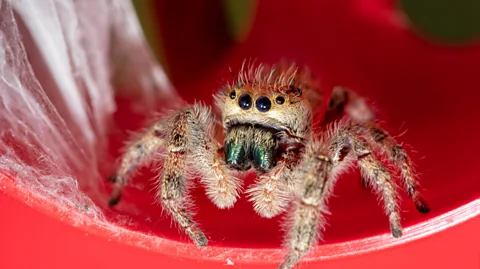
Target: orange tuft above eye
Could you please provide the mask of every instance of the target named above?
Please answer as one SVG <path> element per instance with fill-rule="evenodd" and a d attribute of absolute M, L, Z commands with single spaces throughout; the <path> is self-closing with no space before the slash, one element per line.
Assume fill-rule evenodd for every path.
<path fill-rule="evenodd" d="M 299 88 L 292 86 L 291 85 L 288 91 L 287 89 L 287 94 L 292 94 L 296 96 L 301 96 L 302 94 L 302 90 Z"/>

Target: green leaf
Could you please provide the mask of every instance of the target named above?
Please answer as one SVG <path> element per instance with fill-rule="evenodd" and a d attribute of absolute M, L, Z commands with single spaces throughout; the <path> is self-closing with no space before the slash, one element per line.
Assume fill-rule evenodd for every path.
<path fill-rule="evenodd" d="M 223 4 L 226 20 L 227 25 L 231 38 L 235 40 L 240 41 L 244 39 L 248 33 L 252 25 L 255 13 L 257 2 L 257 0 L 223 0 Z"/>
<path fill-rule="evenodd" d="M 154 0 L 132 0 L 133 5 L 137 14 L 138 18 L 144 33 L 145 37 L 157 59 L 160 63 L 168 75 L 169 69 L 166 62 L 164 54 L 163 43 L 160 36 L 160 29 L 159 24 L 155 10 L 154 5 Z"/>
<path fill-rule="evenodd" d="M 415 29 L 417 31 L 428 38 L 434 41 L 446 44 L 463 44 L 478 40 L 480 37 L 480 0 L 399 0 L 400 6 L 403 10 Z"/>

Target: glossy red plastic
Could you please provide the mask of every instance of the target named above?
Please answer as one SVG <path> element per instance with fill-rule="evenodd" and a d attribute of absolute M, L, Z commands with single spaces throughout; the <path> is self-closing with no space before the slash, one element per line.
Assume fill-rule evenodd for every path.
<path fill-rule="evenodd" d="M 175 13 L 161 8 L 186 5 L 186 1 L 158 1 L 159 16 L 165 28 L 176 27 L 182 31 L 163 31 L 162 37 L 167 55 L 167 61 L 174 83 L 184 98 L 190 101 L 201 99 L 211 104 L 211 94 L 229 77 L 228 66 L 238 68 L 245 57 L 271 63 L 283 58 L 310 66 L 322 78 L 327 94 L 330 85 L 341 84 L 353 88 L 373 103 L 392 135 L 404 134 L 398 138 L 412 153 L 424 191 L 424 195 L 432 210 L 427 216 L 418 213 L 409 199 L 402 194 L 402 221 L 406 231 L 401 239 L 393 239 L 389 234 L 388 220 L 374 195 L 361 187 L 357 171 L 339 179 L 329 206 L 331 212 L 323 241 L 308 254 L 304 268 L 480 268 L 480 207 L 479 146 L 477 142 L 480 132 L 478 100 L 480 96 L 480 80 L 477 76 L 480 65 L 480 44 L 458 47 L 445 47 L 425 40 L 414 33 L 390 1 L 375 0 L 295 2 L 260 1 L 252 30 L 243 44 L 215 43 L 215 39 L 223 40 L 223 30 L 214 28 L 215 20 L 197 25 L 195 20 L 204 21 L 206 15 L 194 8 Z M 114 228 L 97 223 L 78 223 L 68 214 L 60 214 L 55 204 L 36 198 L 10 178 L 0 179 L 0 268 L 172 268 L 275 268 L 285 253 L 280 247 L 282 241 L 281 218 L 263 219 L 254 213 L 252 206 L 243 195 L 234 208 L 229 210 L 218 210 L 206 197 L 202 187 L 195 188 L 192 193 L 198 210 L 197 219 L 210 240 L 208 248 L 198 249 L 172 227 L 170 219 L 161 214 L 161 207 L 154 204 L 154 193 L 150 192 L 153 173 L 147 170 L 132 181 L 147 186 L 144 191 L 128 187 L 123 201 L 136 204 L 141 213 L 132 214 L 121 203 L 117 209 L 105 211 L 112 220 L 117 213 L 130 216 L 134 225 Z M 124 100 L 119 100 L 120 109 L 115 117 L 119 126 L 126 129 L 139 127 L 135 115 L 124 109 Z M 115 136 L 111 141 L 114 154 L 122 138 Z M 190 24 L 175 25 L 188 17 Z M 253 178 L 246 178 L 245 185 L 250 184 Z M 204 30 L 208 39 L 197 32 Z M 186 53 L 194 47 L 197 53 Z"/>

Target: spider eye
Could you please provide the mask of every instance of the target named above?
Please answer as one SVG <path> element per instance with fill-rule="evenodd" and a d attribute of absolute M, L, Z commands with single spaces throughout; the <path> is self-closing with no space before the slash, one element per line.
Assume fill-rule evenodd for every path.
<path fill-rule="evenodd" d="M 233 101 L 236 97 L 236 91 L 234 90 L 230 92 L 229 96 Z"/>
<path fill-rule="evenodd" d="M 269 98 L 264 96 L 260 96 L 256 101 L 256 105 L 257 109 L 261 112 L 267 112 L 271 107 L 271 102 Z"/>
<path fill-rule="evenodd" d="M 278 104 L 280 105 L 283 104 L 285 101 L 284 97 L 280 96 L 278 96 L 275 101 L 277 105 Z"/>
<path fill-rule="evenodd" d="M 250 95 L 245 93 L 241 95 L 238 101 L 239 106 L 243 109 L 246 110 L 250 109 L 252 105 L 252 99 Z"/>

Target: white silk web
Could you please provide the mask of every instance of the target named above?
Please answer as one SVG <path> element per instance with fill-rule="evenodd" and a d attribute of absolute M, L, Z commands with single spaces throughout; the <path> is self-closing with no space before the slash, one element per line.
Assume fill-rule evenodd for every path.
<path fill-rule="evenodd" d="M 104 219 L 102 211 L 94 202 L 105 202 L 104 181 L 99 172 L 107 147 L 107 133 L 116 107 L 114 97 L 116 89 L 131 89 L 123 94 L 131 94 L 138 107 L 148 111 L 154 108 L 155 101 L 164 98 L 171 102 L 180 99 L 169 82 L 162 68 L 157 63 L 147 45 L 130 0 L 108 0 L 86 1 L 62 0 L 0 0 L 0 173 L 10 176 L 21 186 L 37 197 L 52 200 L 62 209 L 68 210 L 72 208 L 83 209 L 97 219 Z M 6 178 L 0 176 L 0 184 Z"/>

